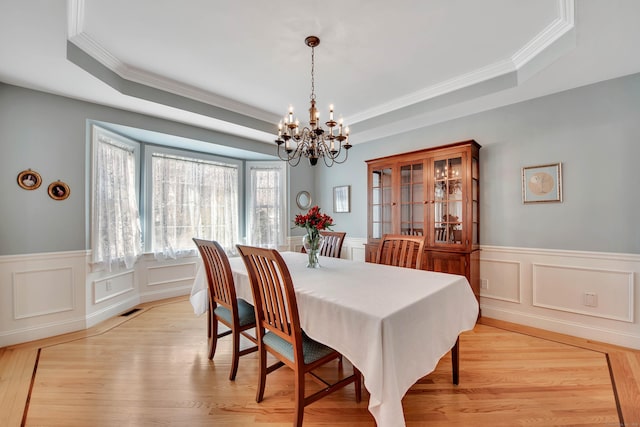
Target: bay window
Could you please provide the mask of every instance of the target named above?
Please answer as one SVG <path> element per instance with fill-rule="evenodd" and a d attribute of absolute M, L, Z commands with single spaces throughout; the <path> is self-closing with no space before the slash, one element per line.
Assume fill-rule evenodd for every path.
<path fill-rule="evenodd" d="M 286 167 L 282 162 L 262 161 L 247 161 L 131 140 L 93 124 L 92 129 L 92 244 L 94 264 L 110 268 L 116 262 L 130 269 L 142 252 L 153 253 L 159 259 L 198 254 L 192 237 L 218 241 L 229 254 L 236 253 L 235 245 L 243 241 L 252 245 L 275 248 L 285 244 L 287 222 L 286 215 Z M 246 240 L 241 235 L 241 229 L 246 233 Z"/>

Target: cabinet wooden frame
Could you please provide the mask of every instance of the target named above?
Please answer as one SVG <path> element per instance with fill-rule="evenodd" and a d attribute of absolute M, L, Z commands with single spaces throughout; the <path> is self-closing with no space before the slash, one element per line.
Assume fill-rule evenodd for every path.
<path fill-rule="evenodd" d="M 365 260 L 374 262 L 380 238 L 385 234 L 409 234 L 425 236 L 425 251 L 423 258 L 423 269 L 465 275 L 479 300 L 480 196 L 479 156 L 480 145 L 474 139 L 432 148 L 373 159 L 366 161 L 368 173 L 368 209 L 367 242 L 365 246 Z"/>

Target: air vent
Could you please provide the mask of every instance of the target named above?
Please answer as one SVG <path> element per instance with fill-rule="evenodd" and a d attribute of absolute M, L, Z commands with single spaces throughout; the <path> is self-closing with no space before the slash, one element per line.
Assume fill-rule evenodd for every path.
<path fill-rule="evenodd" d="M 122 314 L 121 315 L 122 317 L 126 317 L 137 312 L 141 310 L 140 308 L 135 308 Z"/>

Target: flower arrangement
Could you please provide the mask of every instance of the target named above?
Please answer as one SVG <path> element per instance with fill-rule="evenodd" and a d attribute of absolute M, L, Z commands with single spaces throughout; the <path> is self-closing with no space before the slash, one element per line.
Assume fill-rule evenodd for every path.
<path fill-rule="evenodd" d="M 308 262 L 307 267 L 312 268 L 319 268 L 319 264 L 318 255 L 324 241 L 324 237 L 319 234 L 321 230 L 329 229 L 333 225 L 333 220 L 330 216 L 321 213 L 319 206 L 315 206 L 310 209 L 306 215 L 297 214 L 293 222 L 296 226 L 305 228 L 307 233 L 303 238 L 303 246 L 308 255 Z"/>
<path fill-rule="evenodd" d="M 334 225 L 331 217 L 326 214 L 321 213 L 319 206 L 315 206 L 310 209 L 306 215 L 299 214 L 295 216 L 294 223 L 296 226 L 305 228 L 311 240 L 319 236 L 319 231 L 327 229 Z"/>

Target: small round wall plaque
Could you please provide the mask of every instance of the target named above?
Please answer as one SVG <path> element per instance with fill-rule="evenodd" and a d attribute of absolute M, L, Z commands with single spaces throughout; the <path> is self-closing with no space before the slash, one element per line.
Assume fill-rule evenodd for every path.
<path fill-rule="evenodd" d="M 18 174 L 17 178 L 17 182 L 20 187 L 26 190 L 34 190 L 40 187 L 42 180 L 40 174 L 30 169 L 22 171 Z"/>
<path fill-rule="evenodd" d="M 70 194 L 70 189 L 67 184 L 63 182 L 58 180 L 58 181 L 53 182 L 49 185 L 48 189 L 48 193 L 51 198 L 55 200 L 64 200 L 68 198 Z"/>

